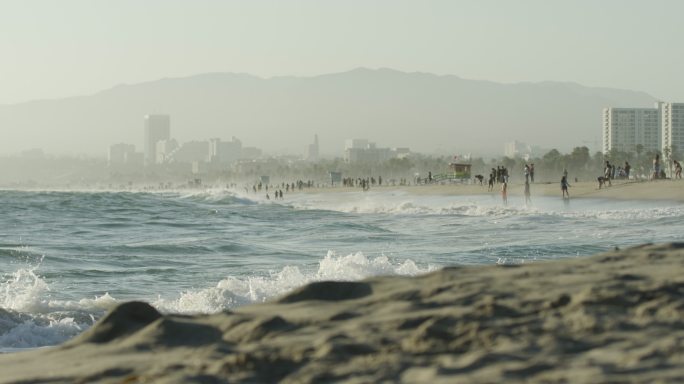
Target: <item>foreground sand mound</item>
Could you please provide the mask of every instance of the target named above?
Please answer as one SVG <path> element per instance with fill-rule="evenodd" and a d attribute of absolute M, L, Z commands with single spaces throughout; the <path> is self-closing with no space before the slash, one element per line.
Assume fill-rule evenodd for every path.
<path fill-rule="evenodd" d="M 358 383 L 389 381 L 413 383 L 496 382 L 670 382 L 684 379 L 684 243 L 656 246 L 648 245 L 585 258 L 523 265 L 451 268 L 415 278 L 386 277 L 357 282 L 327 282 L 310 284 L 272 303 L 244 307 L 234 312 L 199 316 L 161 315 L 146 303 L 134 302 L 120 305 L 88 331 L 65 345 L 54 348 L 0 356 L 0 382 L 246 382 L 250 383 L 273 382 L 297 383 L 343 381 Z"/>

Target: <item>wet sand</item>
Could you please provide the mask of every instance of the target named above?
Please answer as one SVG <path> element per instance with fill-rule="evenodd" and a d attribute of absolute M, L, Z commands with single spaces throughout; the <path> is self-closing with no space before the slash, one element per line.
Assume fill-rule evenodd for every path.
<path fill-rule="evenodd" d="M 232 312 L 196 316 L 162 315 L 146 303 L 136 302 L 121 304 L 84 334 L 58 347 L 0 355 L 0 382 L 211 383 L 266 383 L 381 382 L 436 383 L 566 382 L 579 383 L 614 382 L 676 382 L 684 376 L 684 243 L 654 246 L 642 246 L 595 256 L 511 266 L 483 266 L 450 268 L 418 277 L 378 277 L 359 282 L 320 282 L 307 285 L 275 301 L 242 307 Z"/>
<path fill-rule="evenodd" d="M 598 188 L 598 182 L 571 182 L 569 190 L 570 198 L 591 198 L 625 200 L 667 201 L 684 202 L 684 180 L 631 181 L 615 180 L 610 187 Z M 409 194 L 424 195 L 442 195 L 463 196 L 493 194 L 500 195 L 501 184 L 496 184 L 493 191 L 488 191 L 487 184 L 483 186 L 471 184 L 432 184 L 428 185 L 396 186 L 375 186 L 370 189 L 375 192 L 390 191 L 402 191 Z M 560 183 L 539 182 L 531 184 L 530 188 L 532 197 L 537 196 L 561 197 Z M 340 188 L 316 188 L 304 190 L 303 193 L 326 193 L 352 191 L 360 191 L 360 188 Z M 524 190 L 524 184 L 513 182 L 508 185 L 508 195 L 514 197 L 522 197 Z"/>

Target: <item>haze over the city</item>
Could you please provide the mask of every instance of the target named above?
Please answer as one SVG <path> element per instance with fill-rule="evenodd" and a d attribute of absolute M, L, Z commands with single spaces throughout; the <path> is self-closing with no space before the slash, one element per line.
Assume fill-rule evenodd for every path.
<path fill-rule="evenodd" d="M 602 106 L 650 106 L 654 100 L 684 101 L 683 52 L 677 49 L 683 30 L 679 19 L 684 3 L 670 0 L 640 1 L 388 1 L 146 1 L 8 1 L 0 4 L 0 44 L 4 48 L 0 72 L 0 131 L 3 135 L 0 153 L 13 153 L 35 147 L 58 153 L 103 155 L 111 143 L 126 142 L 141 146 L 143 114 L 164 113 L 171 115 L 173 136 L 181 141 L 236 136 L 246 143 L 279 153 L 301 153 L 314 134 L 320 134 L 322 153 L 336 154 L 345 138 L 364 136 L 382 145 L 410 147 L 420 151 L 499 153 L 503 142 L 517 139 L 548 147 L 559 146 L 565 149 L 584 144 L 598 150 Z"/>

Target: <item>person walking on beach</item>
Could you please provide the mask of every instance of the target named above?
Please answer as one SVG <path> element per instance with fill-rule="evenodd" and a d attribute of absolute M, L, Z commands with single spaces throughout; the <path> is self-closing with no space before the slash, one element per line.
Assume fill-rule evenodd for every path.
<path fill-rule="evenodd" d="M 507 181 L 504 180 L 502 183 L 501 188 L 502 198 L 504 206 L 505 205 L 507 205 Z"/>
<path fill-rule="evenodd" d="M 680 163 L 677 160 L 673 160 L 673 162 L 675 166 L 675 174 L 674 178 L 682 179 L 682 167 Z"/>
<path fill-rule="evenodd" d="M 528 181 L 526 181 L 524 187 L 525 205 L 531 204 L 531 200 L 530 185 Z"/>
<path fill-rule="evenodd" d="M 531 183 L 534 183 L 534 171 L 535 173 L 534 167 L 534 163 L 531 163 L 530 168 L 530 179 Z"/>
<path fill-rule="evenodd" d="M 604 186 L 606 182 L 607 184 L 608 182 L 608 186 L 612 186 L 611 178 L 612 172 L 612 167 L 608 160 L 606 160 L 606 165 L 604 171 Z"/>
<path fill-rule="evenodd" d="M 624 169 L 625 177 L 628 180 L 630 176 L 631 166 L 628 162 L 629 161 L 625 161 Z"/>
<path fill-rule="evenodd" d="M 561 180 L 561 184 L 562 196 L 564 198 L 569 198 L 569 196 L 568 187 L 570 186 L 567 180 L 567 176 L 563 176 Z"/>

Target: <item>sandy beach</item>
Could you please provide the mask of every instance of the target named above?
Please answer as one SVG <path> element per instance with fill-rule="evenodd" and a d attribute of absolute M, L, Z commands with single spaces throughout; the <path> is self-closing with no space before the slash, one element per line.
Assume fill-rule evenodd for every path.
<path fill-rule="evenodd" d="M 610 186 L 599 189 L 597 182 L 571 182 L 569 190 L 571 199 L 580 198 L 589 198 L 627 200 L 665 201 L 684 202 L 684 180 L 678 180 L 634 181 L 614 180 Z M 404 186 L 384 186 L 370 188 L 374 191 L 400 191 L 411 194 L 424 195 L 445 195 L 460 196 L 493 194 L 500 195 L 500 184 L 495 185 L 493 191 L 488 191 L 486 184 L 482 186 L 478 184 L 446 184 L 439 184 Z M 561 197 L 560 183 L 539 182 L 531 184 L 531 197 L 540 196 Z M 361 188 L 313 188 L 302 191 L 306 193 L 318 193 L 352 191 L 359 191 Z M 508 195 L 512 197 L 523 197 L 524 184 L 513 182 L 508 185 Z"/>
<path fill-rule="evenodd" d="M 684 377 L 683 320 L 684 301 L 684 244 L 641 246 L 588 257 L 518 265 L 449 268 L 418 277 L 380 277 L 357 282 L 315 282 L 271 302 L 242 307 L 232 312 L 200 316 L 162 315 L 146 303 L 132 302 L 119 305 L 88 331 L 58 347 L 0 355 L 0 383 L 37 382 L 63 383 L 92 382 L 133 383 L 166 382 L 314 383 L 319 382 L 404 382 L 409 383 L 498 382 L 675 382 Z"/>

